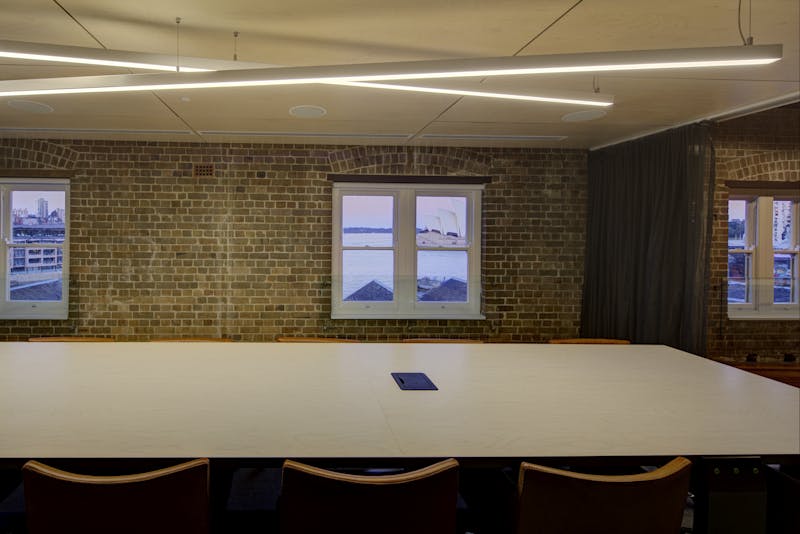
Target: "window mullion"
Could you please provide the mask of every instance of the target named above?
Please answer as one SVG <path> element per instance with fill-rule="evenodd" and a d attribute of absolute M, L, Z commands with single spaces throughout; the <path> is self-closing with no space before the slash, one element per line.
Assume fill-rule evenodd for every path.
<path fill-rule="evenodd" d="M 340 190 L 334 189 L 332 211 L 332 227 L 333 231 L 332 248 L 332 271 L 331 281 L 332 307 L 334 310 L 342 303 L 342 282 L 343 274 L 342 255 L 343 251 L 342 234 L 342 200 L 344 193 Z"/>
<path fill-rule="evenodd" d="M 773 208 L 773 197 L 762 196 L 757 198 L 754 204 L 757 204 L 755 208 L 756 224 L 755 246 L 756 252 L 753 264 L 754 268 L 756 305 L 758 308 L 769 307 L 773 304 L 773 253 L 772 232 L 773 222 L 772 218 Z"/>
<path fill-rule="evenodd" d="M 398 191 L 397 202 L 397 233 L 396 240 L 397 252 L 396 256 L 397 274 L 396 286 L 398 290 L 396 296 L 401 312 L 411 312 L 415 293 L 416 273 L 415 229 L 416 219 L 414 201 L 416 192 L 412 189 L 403 189 Z"/>
<path fill-rule="evenodd" d="M 480 303 L 481 297 L 481 266 L 480 262 L 481 252 L 481 219 L 480 200 L 481 196 L 480 192 L 472 192 L 470 195 L 470 210 L 469 225 L 467 234 L 469 237 L 468 263 L 469 261 L 469 301 Z"/>

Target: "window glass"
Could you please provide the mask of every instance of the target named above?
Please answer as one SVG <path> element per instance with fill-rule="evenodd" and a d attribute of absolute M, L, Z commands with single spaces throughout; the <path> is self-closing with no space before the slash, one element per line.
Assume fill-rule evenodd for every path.
<path fill-rule="evenodd" d="M 794 286 L 794 274 L 795 270 L 796 254 L 775 254 L 773 263 L 774 293 L 774 303 L 791 303 L 795 301 L 794 295 L 792 295 L 792 290 Z"/>
<path fill-rule="evenodd" d="M 342 266 L 342 300 L 347 301 L 393 301 L 394 255 L 393 250 L 344 250 Z"/>
<path fill-rule="evenodd" d="M 773 255 L 773 302 L 777 304 L 787 304 L 796 302 L 798 297 L 795 293 L 796 283 L 795 277 L 797 272 L 797 252 L 792 253 L 778 253 Z M 792 249 L 792 224 L 793 202 L 789 200 L 773 200 L 772 221 L 772 235 L 773 249 L 785 251 Z"/>
<path fill-rule="evenodd" d="M 792 202 L 788 200 L 775 200 L 773 203 L 773 229 L 772 234 L 773 248 L 777 250 L 785 250 L 791 248 L 791 242 L 792 234 L 791 230 L 792 206 Z"/>
<path fill-rule="evenodd" d="M 748 281 L 750 270 L 750 254 L 746 253 L 728 253 L 728 303 L 743 303 L 750 302 L 749 287 Z"/>
<path fill-rule="evenodd" d="M 63 281 L 63 253 L 61 246 L 65 240 L 65 207 L 66 195 L 64 190 L 55 191 L 39 190 L 32 191 L 14 190 L 11 194 L 10 210 L 11 226 L 11 242 L 9 246 L 7 273 L 9 301 L 61 301 Z M 59 246 L 45 247 L 49 244 Z M 29 245 L 44 245 L 34 247 Z"/>
<path fill-rule="evenodd" d="M 728 253 L 728 303 L 745 303 L 750 302 L 750 291 L 749 282 L 751 254 L 746 253 Z M 747 206 L 746 200 L 730 200 L 728 204 L 729 219 L 728 224 L 728 250 L 738 250 L 747 248 L 746 220 Z"/>
<path fill-rule="evenodd" d="M 416 241 L 418 247 L 467 247 L 466 231 L 467 198 L 463 197 L 431 196 L 416 196 Z"/>
<path fill-rule="evenodd" d="M 728 229 L 728 249 L 740 249 L 745 248 L 746 230 L 746 201 L 742 200 L 731 200 L 728 204 L 729 207 L 728 212 L 729 216 Z"/>
<path fill-rule="evenodd" d="M 468 302 L 468 256 L 466 251 L 430 250 L 419 250 L 418 254 L 417 271 L 417 301 L 422 302 Z"/>
<path fill-rule="evenodd" d="M 392 196 L 349 196 L 342 197 L 342 246 L 347 247 L 393 247 L 393 204 L 394 200 Z"/>

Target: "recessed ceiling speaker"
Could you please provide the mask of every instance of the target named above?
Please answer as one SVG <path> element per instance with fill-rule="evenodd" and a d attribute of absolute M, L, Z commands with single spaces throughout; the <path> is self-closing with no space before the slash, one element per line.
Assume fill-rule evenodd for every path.
<path fill-rule="evenodd" d="M 54 108 L 46 104 L 29 100 L 11 100 L 7 102 L 8 106 L 15 110 L 30 113 L 44 114 L 53 112 Z"/>
<path fill-rule="evenodd" d="M 300 105 L 289 108 L 289 114 L 298 118 L 318 118 L 327 114 L 327 110 L 323 107 L 315 105 Z"/>

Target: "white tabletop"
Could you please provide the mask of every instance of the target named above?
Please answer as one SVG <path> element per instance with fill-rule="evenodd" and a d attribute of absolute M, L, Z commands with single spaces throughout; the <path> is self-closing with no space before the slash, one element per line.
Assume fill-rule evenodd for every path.
<path fill-rule="evenodd" d="M 129 343 L 0 343 L 0 458 L 144 458 L 149 457 L 294 458 L 445 457 L 478 458 L 577 456 L 758 455 L 800 454 L 800 389 L 786 385 L 663 346 L 609 346 L 518 344 L 407 344 Z M 438 391 L 400 391 L 389 373 L 395 372 L 424 371 L 438 387 Z"/>

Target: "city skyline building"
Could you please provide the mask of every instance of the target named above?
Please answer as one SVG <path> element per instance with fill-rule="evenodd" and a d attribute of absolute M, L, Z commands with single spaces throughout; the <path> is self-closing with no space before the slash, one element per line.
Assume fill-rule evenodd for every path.
<path fill-rule="evenodd" d="M 775 248 L 787 249 L 791 247 L 791 243 L 792 205 L 792 201 L 775 201 L 773 204 L 773 228 L 772 237 Z"/>
<path fill-rule="evenodd" d="M 42 219 L 46 219 L 49 215 L 48 206 L 48 201 L 43 198 L 37 198 L 37 213 L 38 217 Z"/>

